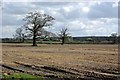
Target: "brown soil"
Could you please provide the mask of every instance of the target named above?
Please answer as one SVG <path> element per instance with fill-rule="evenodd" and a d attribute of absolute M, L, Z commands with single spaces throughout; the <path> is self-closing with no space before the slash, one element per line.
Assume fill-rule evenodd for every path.
<path fill-rule="evenodd" d="M 31 46 L 31 44 L 13 44 L 3 43 L 2 46 L 2 57 L 3 73 L 7 73 L 11 74 L 17 72 L 27 73 L 35 75 L 48 77 L 53 78 L 69 79 L 76 80 L 82 80 L 86 79 L 91 80 L 104 80 L 108 79 L 111 80 L 115 80 L 117 79 L 119 75 L 118 68 L 118 46 L 116 45 L 106 45 L 108 44 L 103 45 L 99 44 L 100 45 L 94 44 L 68 44 L 64 45 L 56 44 L 40 44 L 36 47 Z"/>

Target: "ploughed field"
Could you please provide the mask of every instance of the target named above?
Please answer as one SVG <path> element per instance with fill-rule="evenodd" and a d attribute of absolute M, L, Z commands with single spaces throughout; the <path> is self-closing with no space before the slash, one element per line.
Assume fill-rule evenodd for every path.
<path fill-rule="evenodd" d="M 51 78 L 57 80 L 58 80 L 58 77 L 61 80 L 85 80 L 117 80 L 119 76 L 118 67 L 118 45 L 106 44 L 67 44 L 63 45 L 57 44 L 40 44 L 36 47 L 31 46 L 31 44 L 17 44 L 7 43 L 3 43 L 2 46 L 2 73 L 5 74 L 22 73 L 26 73 L 38 76 L 42 76 L 46 78 Z"/>

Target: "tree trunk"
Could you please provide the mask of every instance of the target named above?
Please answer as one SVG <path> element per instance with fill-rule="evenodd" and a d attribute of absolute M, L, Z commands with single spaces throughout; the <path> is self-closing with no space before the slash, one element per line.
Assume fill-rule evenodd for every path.
<path fill-rule="evenodd" d="M 24 36 L 22 41 L 24 44 L 25 39 Z"/>
<path fill-rule="evenodd" d="M 34 31 L 33 36 L 33 46 L 37 46 L 36 41 L 36 36 Z"/>
<path fill-rule="evenodd" d="M 23 33 L 22 35 L 22 40 L 23 44 L 25 40 L 25 37 Z"/>
<path fill-rule="evenodd" d="M 62 37 L 62 46 L 65 42 L 65 37 Z"/>

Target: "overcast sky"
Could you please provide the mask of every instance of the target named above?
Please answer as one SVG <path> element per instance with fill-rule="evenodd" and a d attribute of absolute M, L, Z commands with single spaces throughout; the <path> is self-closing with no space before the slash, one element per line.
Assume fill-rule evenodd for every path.
<path fill-rule="evenodd" d="M 34 11 L 38 11 L 43 13 L 48 14 L 54 17 L 55 19 L 53 26 L 45 29 L 54 33 L 59 33 L 59 32 L 63 27 L 67 27 L 69 30 L 70 35 L 75 36 L 100 36 L 109 35 L 114 32 L 118 32 L 118 7 L 117 2 L 96 2 L 90 1 L 92 2 L 4 2 L 3 6 L 2 15 L 2 37 L 13 37 L 13 36 L 15 33 L 16 28 L 21 27 L 24 23 L 24 21 L 22 20 L 28 12 Z"/>

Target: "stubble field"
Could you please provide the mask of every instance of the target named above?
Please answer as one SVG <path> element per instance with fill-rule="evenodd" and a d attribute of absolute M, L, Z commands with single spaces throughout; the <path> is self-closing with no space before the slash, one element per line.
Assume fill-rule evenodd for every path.
<path fill-rule="evenodd" d="M 118 45 L 98 44 L 67 44 L 63 45 L 57 44 L 40 44 L 36 47 L 31 46 L 31 44 L 19 44 L 3 43 L 2 46 L 2 69 L 3 74 L 8 73 L 6 74 L 21 73 L 26 73 L 38 76 L 42 76 L 48 78 L 52 78 L 58 80 L 58 78 L 61 80 L 71 79 L 72 80 L 113 80 L 117 80 L 119 76 L 118 67 Z"/>

